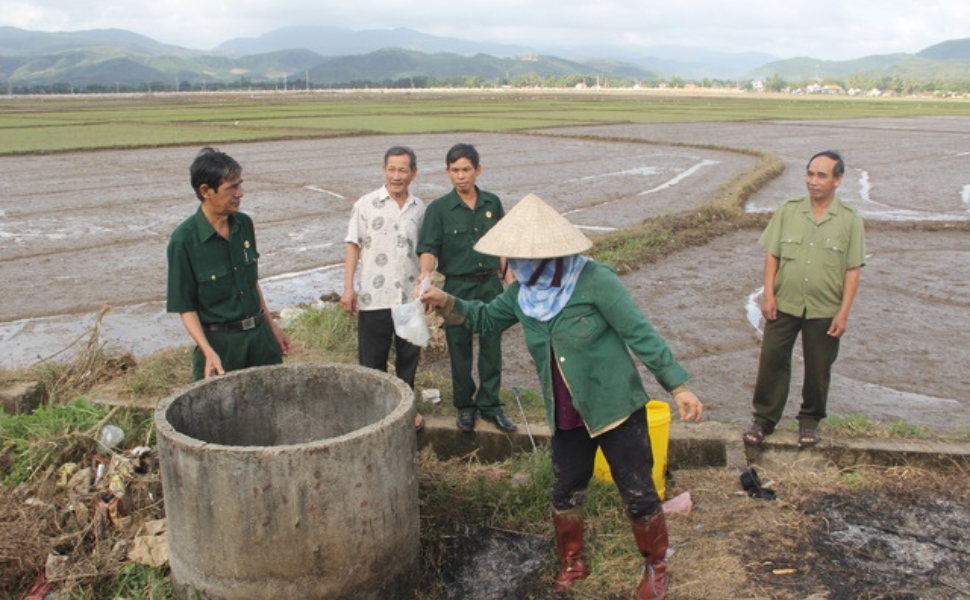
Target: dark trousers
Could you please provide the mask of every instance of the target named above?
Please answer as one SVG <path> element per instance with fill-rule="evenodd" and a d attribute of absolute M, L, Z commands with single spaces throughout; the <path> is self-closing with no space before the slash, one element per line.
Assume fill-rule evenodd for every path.
<path fill-rule="evenodd" d="M 502 362 L 501 333 L 479 335 L 478 360 L 477 364 L 480 385 L 477 389 L 472 375 L 474 350 L 473 345 L 475 334 L 463 325 L 445 326 L 445 332 L 451 367 L 454 406 L 461 412 L 479 411 L 484 417 L 490 417 L 503 412 L 500 396 Z M 487 303 L 503 291 L 501 283 L 496 275 L 483 280 L 463 280 L 453 277 L 447 278 L 443 290 L 464 300 L 480 300 Z"/>
<path fill-rule="evenodd" d="M 801 332 L 804 361 L 804 380 L 802 394 L 803 401 L 797 419 L 801 427 L 814 428 L 826 417 L 827 400 L 831 376 L 831 368 L 838 355 L 840 339 L 827 334 L 832 318 L 809 319 L 779 312 L 776 320 L 766 321 L 753 402 L 754 418 L 768 433 L 772 432 L 782 417 L 789 393 L 791 375 L 792 353 L 797 336 Z"/>
<path fill-rule="evenodd" d="M 253 329 L 249 330 L 205 332 L 206 338 L 219 357 L 225 372 L 256 366 L 279 364 L 283 362 L 282 351 L 269 323 L 265 321 Z M 205 357 L 199 348 L 194 347 L 192 365 L 194 380 L 200 380 L 204 378 Z"/>
<path fill-rule="evenodd" d="M 596 452 L 600 447 L 608 464 L 614 481 L 623 500 L 629 517 L 635 519 L 655 514 L 660 508 L 661 502 L 652 477 L 653 459 L 645 410 L 639 408 L 619 426 L 592 439 L 585 427 L 568 430 L 556 430 L 551 442 L 554 477 L 552 506 L 560 512 L 583 504 L 590 479 L 593 475 Z"/>
<path fill-rule="evenodd" d="M 360 365 L 386 372 L 389 358 L 392 341 L 395 349 L 395 374 L 413 389 L 420 356 L 421 348 L 395 335 L 392 315 L 390 308 L 370 311 L 358 311 L 358 359 Z"/>

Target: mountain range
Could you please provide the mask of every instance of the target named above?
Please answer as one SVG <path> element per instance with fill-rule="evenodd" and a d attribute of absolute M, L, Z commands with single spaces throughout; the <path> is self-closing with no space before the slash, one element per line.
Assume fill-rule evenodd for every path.
<path fill-rule="evenodd" d="M 796 80 L 843 79 L 854 76 L 907 78 L 917 80 L 970 80 L 970 38 L 944 41 L 914 54 L 902 53 L 867 57 L 849 61 L 826 61 L 804 57 L 787 59 L 760 53 L 725 53 L 690 47 L 639 47 L 620 45 L 539 48 L 475 42 L 429 35 L 408 29 L 354 30 L 336 27 L 295 26 L 275 30 L 254 38 L 236 38 L 208 52 L 167 45 L 136 33 L 115 29 L 49 33 L 0 26 L 0 81 L 6 80 L 8 92 L 24 87 L 55 86 L 82 89 L 88 87 L 147 86 L 151 89 L 248 84 L 303 85 L 377 85 L 404 81 L 411 85 L 431 81 L 470 85 L 481 85 L 533 78 L 598 78 L 633 81 L 679 78 L 685 80 L 709 79 L 731 81 L 775 76 Z"/>

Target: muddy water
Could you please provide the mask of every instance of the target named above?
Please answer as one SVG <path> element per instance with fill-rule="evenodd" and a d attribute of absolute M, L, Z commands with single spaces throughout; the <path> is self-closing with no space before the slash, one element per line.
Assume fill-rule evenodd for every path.
<path fill-rule="evenodd" d="M 607 231 L 662 214 L 700 206 L 726 180 L 753 163 L 750 157 L 722 151 L 536 136 L 451 134 L 229 145 L 223 148 L 242 162 L 246 181 L 243 207 L 256 221 L 264 289 L 273 310 L 339 290 L 346 218 L 355 198 L 380 184 L 380 158 L 385 147 L 404 142 L 419 152 L 419 176 L 412 190 L 431 200 L 450 189 L 443 170 L 443 154 L 455 141 L 475 142 L 483 156 L 482 187 L 500 194 L 509 208 L 526 193 L 537 192 L 587 231 Z M 188 342 L 176 316 L 164 314 L 165 246 L 169 232 L 198 206 L 186 181 L 195 147 L 49 156 L 0 158 L 0 357 L 5 365 L 21 365 L 56 352 L 90 325 L 99 306 L 111 305 L 103 339 L 114 349 L 144 353 Z M 970 263 L 970 243 L 966 234 L 874 231 L 869 233 L 870 258 L 833 382 L 832 414 L 861 413 L 876 418 L 897 418 L 939 429 L 970 422 L 970 381 L 964 370 L 970 356 L 958 334 L 968 325 L 968 277 L 957 277 Z M 802 174 L 806 158 L 817 149 L 834 148 L 844 152 L 849 167 L 840 193 L 871 221 L 965 221 L 970 219 L 970 118 L 921 118 L 854 121 L 677 124 L 568 129 L 553 132 L 766 149 L 783 157 L 787 171 L 751 199 L 750 211 L 773 210 L 782 200 L 803 194 Z M 746 419 L 756 363 L 758 337 L 756 313 L 750 310 L 760 287 L 761 253 L 753 231 L 738 233 L 666 259 L 626 279 L 628 286 L 692 372 L 713 418 Z M 534 386 L 534 373 L 517 333 L 507 335 L 507 385 Z"/>
<path fill-rule="evenodd" d="M 469 137 L 438 135 L 248 144 L 222 147 L 243 164 L 245 184 L 242 209 L 254 217 L 261 254 L 260 270 L 271 309 L 306 302 L 341 288 L 345 227 L 354 200 L 382 183 L 381 158 L 387 146 L 404 143 L 416 148 L 420 176 L 411 188 L 420 197 L 431 200 L 450 190 L 442 162 L 448 147 L 459 141 L 474 141 L 484 158 L 481 186 L 502 196 L 509 207 L 529 192 L 538 192 L 562 211 L 576 211 L 575 221 L 596 231 L 622 227 L 659 214 L 701 205 L 727 175 L 749 166 L 752 159 L 730 153 L 539 137 L 477 134 Z M 141 353 L 187 341 L 175 316 L 164 315 L 166 240 L 175 226 L 199 205 L 189 186 L 187 168 L 197 148 L 169 149 L 0 158 L 0 263 L 4 282 L 0 298 L 0 355 L 5 365 L 21 365 L 51 354 L 83 331 L 102 304 L 114 307 L 105 325 L 107 343 Z"/>

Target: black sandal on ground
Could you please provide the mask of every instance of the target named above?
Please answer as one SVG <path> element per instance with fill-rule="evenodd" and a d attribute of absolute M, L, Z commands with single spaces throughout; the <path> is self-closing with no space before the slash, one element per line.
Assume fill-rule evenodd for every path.
<path fill-rule="evenodd" d="M 750 427 L 742 436 L 743 441 L 745 445 L 755 447 L 760 446 L 766 438 L 767 434 L 763 427 L 757 422 L 753 422 Z"/>
<path fill-rule="evenodd" d="M 799 446 L 802 448 L 807 448 L 816 446 L 822 441 L 817 429 L 813 428 L 800 428 L 799 433 Z"/>

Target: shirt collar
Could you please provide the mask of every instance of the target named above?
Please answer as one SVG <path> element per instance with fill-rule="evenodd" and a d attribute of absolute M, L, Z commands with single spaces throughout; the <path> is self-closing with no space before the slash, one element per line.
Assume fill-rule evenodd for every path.
<path fill-rule="evenodd" d="M 841 205 L 841 201 L 836 195 L 827 208 L 826 213 L 831 215 L 835 215 L 839 212 Z M 804 213 L 811 215 L 813 208 L 811 197 L 806 196 L 802 202 L 801 208 L 800 210 Z"/>
<path fill-rule="evenodd" d="M 214 228 L 203 213 L 201 203 L 194 216 L 196 225 L 197 236 L 200 242 L 205 243 L 214 236 L 218 235 Z M 228 216 L 230 236 L 239 229 L 238 221 L 233 213 Z"/>
<path fill-rule="evenodd" d="M 379 191 L 378 198 L 382 203 L 393 199 L 386 187 L 386 185 L 382 185 Z M 404 209 L 416 203 L 413 195 L 409 188 L 407 198 L 404 204 L 401 208 Z"/>
<path fill-rule="evenodd" d="M 452 209 L 463 207 L 468 208 L 466 203 L 462 199 L 454 188 L 453 188 L 449 194 L 450 204 L 449 208 Z M 481 206 L 483 206 L 490 201 L 484 197 L 479 187 L 476 184 L 475 187 L 477 198 L 475 208 L 476 212 Z"/>

